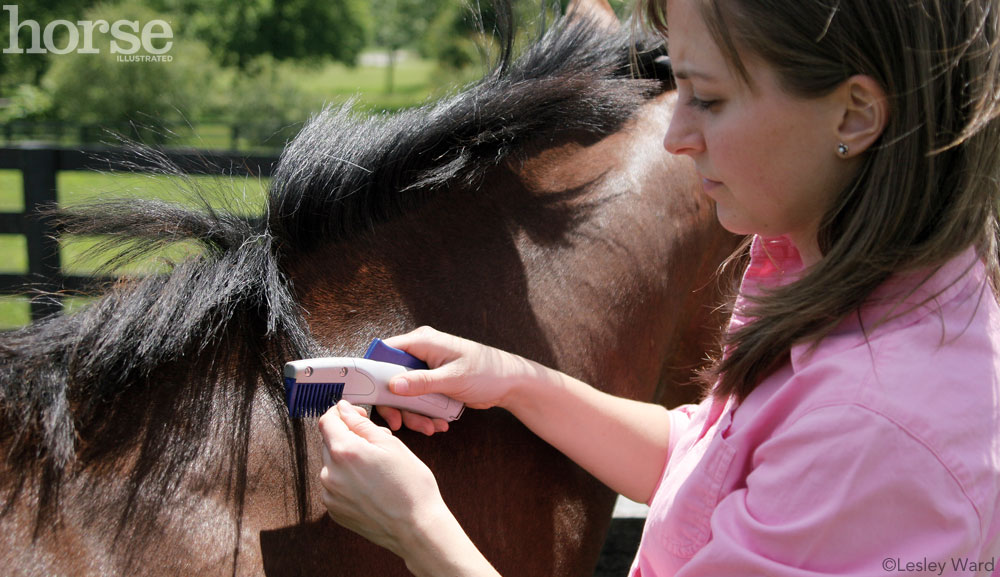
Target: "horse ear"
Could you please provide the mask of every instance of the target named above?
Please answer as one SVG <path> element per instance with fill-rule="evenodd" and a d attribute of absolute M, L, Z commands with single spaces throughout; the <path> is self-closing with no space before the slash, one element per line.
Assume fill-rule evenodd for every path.
<path fill-rule="evenodd" d="M 570 19 L 581 17 L 587 18 L 593 22 L 601 26 L 612 30 L 616 30 L 621 26 L 617 16 L 607 0 L 570 0 L 567 10 L 567 14 Z"/>

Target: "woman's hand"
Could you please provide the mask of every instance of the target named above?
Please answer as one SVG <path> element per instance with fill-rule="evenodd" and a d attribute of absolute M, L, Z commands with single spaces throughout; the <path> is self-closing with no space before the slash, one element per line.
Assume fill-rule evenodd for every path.
<path fill-rule="evenodd" d="M 325 447 L 322 453 L 323 463 L 320 478 L 323 489 L 322 499 L 330 515 L 336 522 L 405 558 L 406 547 L 414 540 L 414 533 L 434 524 L 436 519 L 450 517 L 431 470 L 388 430 L 373 424 L 362 410 L 342 400 L 319 420 L 319 427 Z"/>
<path fill-rule="evenodd" d="M 440 393 L 461 401 L 471 408 L 501 407 L 506 409 L 538 436 L 555 447 L 613 489 L 636 501 L 648 502 L 667 462 L 670 434 L 670 415 L 663 406 L 609 395 L 565 374 L 512 354 L 423 327 L 410 333 L 387 339 L 386 343 L 425 361 L 432 369 L 404 373 L 392 378 L 388 386 L 398 394 L 410 395 Z M 429 435 L 435 433 L 435 420 L 419 415 L 379 406 L 379 411 L 393 430 L 403 425 Z"/>
<path fill-rule="evenodd" d="M 431 370 L 410 371 L 391 380 L 389 386 L 394 393 L 407 396 L 431 393 L 440 393 L 465 403 L 468 408 L 484 409 L 496 406 L 505 406 L 515 386 L 536 371 L 526 359 L 503 351 L 425 327 L 421 327 L 409 333 L 386 339 L 386 344 L 403 350 L 427 363 Z M 447 430 L 447 422 L 392 408 L 379 406 L 377 410 L 393 431 L 403 426 L 429 435 Z"/>

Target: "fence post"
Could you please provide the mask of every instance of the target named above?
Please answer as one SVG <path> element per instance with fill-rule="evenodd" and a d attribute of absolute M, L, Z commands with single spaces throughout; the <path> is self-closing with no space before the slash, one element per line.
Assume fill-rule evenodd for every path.
<path fill-rule="evenodd" d="M 24 193 L 25 233 L 27 244 L 29 277 L 39 280 L 36 287 L 50 294 L 62 288 L 57 281 L 61 276 L 61 261 L 58 241 L 54 237 L 55 232 L 46 220 L 38 217 L 37 211 L 44 206 L 54 206 L 57 200 L 56 177 L 58 166 L 59 150 L 41 145 L 25 145 L 21 152 L 21 165 Z M 34 321 L 62 310 L 61 298 L 47 296 L 33 298 L 31 302 L 31 314 Z"/>

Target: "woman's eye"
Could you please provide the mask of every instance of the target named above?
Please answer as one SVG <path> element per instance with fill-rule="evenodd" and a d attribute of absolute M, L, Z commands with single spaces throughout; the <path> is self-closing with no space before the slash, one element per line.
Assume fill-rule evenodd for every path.
<path fill-rule="evenodd" d="M 692 95 L 688 101 L 688 105 L 699 110 L 709 110 L 719 102 L 716 100 L 710 100 L 702 99 Z"/>

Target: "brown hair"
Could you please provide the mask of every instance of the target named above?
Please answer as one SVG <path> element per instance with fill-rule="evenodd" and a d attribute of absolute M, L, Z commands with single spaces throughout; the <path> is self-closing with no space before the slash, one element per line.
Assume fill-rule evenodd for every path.
<path fill-rule="evenodd" d="M 736 76 L 750 82 L 739 51 L 760 57 L 775 69 L 785 90 L 805 98 L 824 96 L 855 73 L 876 78 L 889 98 L 890 117 L 881 138 L 865 155 L 863 166 L 850 185 L 838 195 L 819 228 L 818 241 L 825 258 L 798 281 L 752 300 L 752 321 L 724 338 L 727 353 L 705 375 L 717 395 L 745 398 L 797 342 L 816 342 L 862 305 L 876 287 L 894 273 L 938 267 L 973 244 L 988 266 L 995 297 L 1000 286 L 997 257 L 1000 132 L 996 119 L 1000 111 L 1000 56 L 997 49 L 1000 19 L 994 0 L 692 0 L 697 3 L 702 17 Z M 668 36 L 665 0 L 639 0 L 637 13 L 644 24 Z"/>

